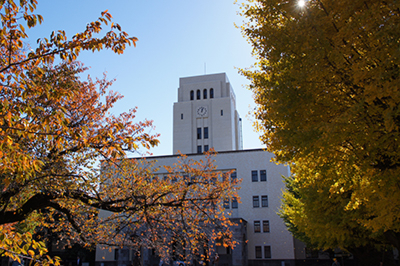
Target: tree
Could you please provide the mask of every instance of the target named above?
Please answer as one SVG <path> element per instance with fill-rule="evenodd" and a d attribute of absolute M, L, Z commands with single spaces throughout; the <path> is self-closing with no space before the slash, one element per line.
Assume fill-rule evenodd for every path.
<path fill-rule="evenodd" d="M 230 225 L 217 206 L 219 201 L 231 195 L 233 183 L 213 178 L 217 173 L 209 160 L 203 163 L 183 163 L 186 172 L 194 172 L 203 177 L 201 182 L 182 182 L 175 184 L 167 181 L 151 184 L 148 179 L 156 169 L 126 159 L 131 152 L 139 152 L 143 148 L 148 149 L 158 144 L 157 135 L 148 133 L 152 126 L 152 121 L 134 122 L 136 108 L 117 116 L 110 114 L 111 107 L 123 96 L 108 90 L 112 83 L 104 77 L 94 80 L 89 77 L 83 81 L 82 76 L 86 68 L 75 59 L 82 50 L 110 49 L 120 55 L 128 45 L 135 44 L 137 38 L 128 36 L 105 10 L 97 21 L 89 23 L 84 31 L 76 34 L 69 41 L 63 31 L 53 32 L 49 38 L 39 39 L 37 48 L 26 47 L 24 40 L 28 37 L 23 26 L 34 27 L 44 19 L 34 12 L 37 0 L 22 0 L 17 3 L 11 0 L 0 1 L 1 28 L 0 41 L 0 246 L 1 254 L 17 259 L 22 255 L 39 263 L 59 263 L 48 257 L 43 261 L 42 255 L 46 252 L 44 244 L 31 237 L 36 228 L 50 228 L 68 240 L 89 244 L 98 243 L 113 245 L 131 244 L 142 245 L 167 242 L 159 241 L 161 230 L 152 230 L 148 228 L 160 228 L 165 221 L 163 211 L 167 211 L 171 218 L 183 218 L 168 221 L 169 228 L 184 226 L 183 233 L 197 233 L 198 226 L 193 221 L 200 221 L 225 227 Z M 134 237 L 134 226 L 139 226 L 148 237 L 138 239 Z M 100 230 L 107 223 L 107 232 L 115 234 L 113 241 L 106 241 L 106 234 Z M 100 159 L 106 167 L 101 175 L 95 165 Z M 111 216 L 105 219 L 99 216 L 100 209 L 112 212 Z M 107 25 L 111 28 L 101 37 L 96 38 Z M 184 216 L 181 212 L 190 208 Z M 214 182 L 207 183 L 211 176 Z"/>
<path fill-rule="evenodd" d="M 400 9 L 397 1 L 309 0 L 303 8 L 299 7 L 296 1 L 258 0 L 243 6 L 242 15 L 249 20 L 242 26 L 243 33 L 252 45 L 254 54 L 258 60 L 255 70 L 242 70 L 243 74 L 250 79 L 257 107 L 255 112 L 257 129 L 263 132 L 262 139 L 268 150 L 275 153 L 277 162 L 291 163 L 295 186 L 299 189 L 299 197 L 296 201 L 307 214 L 288 212 L 288 197 L 284 203 L 283 212 L 309 238 L 325 247 L 343 243 L 336 238 L 342 238 L 341 233 L 333 234 L 340 224 L 383 236 L 382 242 L 400 248 L 399 208 L 400 204 L 399 181 L 400 171 L 399 134 L 400 118 L 399 114 L 400 92 L 398 85 L 400 52 L 398 48 Z M 334 221 L 339 212 L 341 217 L 340 221 L 329 223 L 323 231 L 313 231 L 302 226 L 306 223 L 309 228 L 315 228 L 317 219 Z M 346 242 L 354 236 L 345 234 Z M 326 210 L 317 212 L 319 208 Z"/>

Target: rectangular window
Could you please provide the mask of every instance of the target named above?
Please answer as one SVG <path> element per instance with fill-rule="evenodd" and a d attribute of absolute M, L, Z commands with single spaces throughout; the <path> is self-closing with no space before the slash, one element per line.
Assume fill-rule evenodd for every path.
<path fill-rule="evenodd" d="M 255 257 L 258 258 L 262 258 L 262 251 L 261 246 L 255 246 Z"/>
<path fill-rule="evenodd" d="M 263 195 L 262 197 L 261 195 L 261 199 L 262 207 L 268 207 L 268 196 L 267 195 Z"/>
<path fill-rule="evenodd" d="M 259 196 L 253 196 L 253 208 L 258 208 L 259 206 Z"/>
<path fill-rule="evenodd" d="M 114 252 L 114 260 L 117 261 L 118 261 L 119 257 L 119 249 L 115 249 Z"/>
<path fill-rule="evenodd" d="M 254 232 L 256 233 L 260 233 L 261 232 L 261 228 L 260 221 L 254 221 Z"/>
<path fill-rule="evenodd" d="M 200 145 L 198 146 L 197 147 L 197 153 L 202 153 L 202 146 Z"/>
<path fill-rule="evenodd" d="M 230 207 L 230 200 L 228 199 L 229 200 L 224 200 L 224 207 L 225 209 L 229 209 Z"/>
<path fill-rule="evenodd" d="M 208 127 L 204 127 L 204 139 L 208 139 Z"/>
<path fill-rule="evenodd" d="M 208 145 L 204 145 L 204 152 L 207 152 L 209 150 L 209 146 Z"/>
<path fill-rule="evenodd" d="M 231 183 L 236 183 L 237 181 L 237 172 L 235 171 L 231 173 Z"/>
<path fill-rule="evenodd" d="M 197 139 L 201 139 L 202 138 L 201 135 L 201 130 L 202 132 L 201 128 L 197 128 Z"/>
<path fill-rule="evenodd" d="M 271 258 L 271 246 L 264 246 L 264 258 Z"/>
<path fill-rule="evenodd" d="M 260 181 L 267 181 L 267 175 L 266 170 L 260 170 Z"/>
<path fill-rule="evenodd" d="M 264 220 L 263 223 L 263 231 L 264 233 L 268 233 L 270 232 L 269 221 L 270 220 Z"/>
<path fill-rule="evenodd" d="M 251 171 L 252 178 L 252 182 L 258 182 L 258 171 L 256 170 L 252 170 L 254 171 Z"/>
<path fill-rule="evenodd" d="M 221 110 L 221 116 L 223 116 L 223 110 Z"/>
<path fill-rule="evenodd" d="M 232 200 L 232 209 L 237 209 L 238 207 L 238 202 L 236 197 L 233 197 Z"/>
<path fill-rule="evenodd" d="M 183 118 L 183 112 L 181 115 L 181 121 Z"/>

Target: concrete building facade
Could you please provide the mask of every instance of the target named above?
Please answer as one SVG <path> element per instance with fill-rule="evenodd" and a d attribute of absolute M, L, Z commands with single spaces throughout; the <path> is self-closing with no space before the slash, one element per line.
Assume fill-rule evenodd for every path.
<path fill-rule="evenodd" d="M 178 99 L 173 108 L 173 154 L 166 156 L 154 156 L 146 157 L 147 161 L 156 160 L 156 166 L 171 165 L 178 161 L 178 151 L 195 160 L 199 160 L 205 158 L 203 152 L 213 148 L 218 152 L 215 158 L 215 164 L 220 172 L 233 170 L 236 178 L 241 181 L 239 192 L 240 202 L 234 199 L 224 205 L 231 218 L 243 222 L 233 230 L 239 244 L 236 248 L 230 251 L 218 246 L 213 252 L 218 252 L 221 258 L 219 266 L 227 265 L 241 266 L 276 265 L 283 266 L 295 265 L 295 250 L 293 237 L 287 230 L 282 220 L 277 213 L 281 204 L 281 196 L 284 185 L 282 177 L 290 174 L 289 167 L 271 162 L 272 154 L 262 149 L 243 150 L 241 128 L 241 120 L 236 109 L 236 101 L 234 91 L 225 73 L 190 77 L 180 79 L 178 91 Z M 96 259 L 99 266 L 104 266 L 106 262 L 112 262 L 112 258 L 116 258 L 115 254 L 104 254 L 105 251 L 98 252 Z M 155 259 L 148 252 L 143 251 L 142 265 L 157 265 Z M 165 174 L 160 170 L 156 174 L 161 176 Z"/>

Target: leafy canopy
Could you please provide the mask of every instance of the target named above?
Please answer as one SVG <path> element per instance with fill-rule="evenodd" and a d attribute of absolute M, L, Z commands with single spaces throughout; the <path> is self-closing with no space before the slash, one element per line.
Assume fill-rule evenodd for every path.
<path fill-rule="evenodd" d="M 122 54 L 127 45 L 135 45 L 137 38 L 128 36 L 112 19 L 111 15 L 106 11 L 95 21 L 88 24 L 83 32 L 75 34 L 70 41 L 63 30 L 51 33 L 49 38 L 40 39 L 36 48 L 26 47 L 25 41 L 28 37 L 24 27 L 34 27 L 44 19 L 34 12 L 37 4 L 37 0 L 0 1 L 0 157 L 0 254 L 19 260 L 23 255 L 36 263 L 60 263 L 48 257 L 43 257 L 46 251 L 45 245 L 31 237 L 36 228 L 48 228 L 59 234 L 62 239 L 89 244 L 101 243 L 108 245 L 168 245 L 165 230 L 179 230 L 186 235 L 219 236 L 212 230 L 201 235 L 201 223 L 208 223 L 225 228 L 230 225 L 217 206 L 218 202 L 233 194 L 233 184 L 214 177 L 219 175 L 208 160 L 204 163 L 182 162 L 185 171 L 171 170 L 171 175 L 178 175 L 187 172 L 203 177 L 202 181 L 173 183 L 169 181 L 150 183 L 149 179 L 154 169 L 150 165 L 137 163 L 126 159 L 129 152 L 139 152 L 142 147 L 146 150 L 158 144 L 157 135 L 148 133 L 152 128 L 152 121 L 134 122 L 136 108 L 116 116 L 109 111 L 122 96 L 109 90 L 111 82 L 105 77 L 93 80 L 89 76 L 85 81 L 82 77 L 86 68 L 75 60 L 82 50 L 96 51 L 110 49 L 118 54 Z M 106 219 L 99 215 L 100 209 L 114 213 Z M 103 175 L 95 165 L 99 160 L 103 160 Z M 144 233 L 145 237 L 133 237 Z"/>
<path fill-rule="evenodd" d="M 345 224 L 351 227 L 358 226 L 363 233 L 369 231 L 386 236 L 385 240 L 398 247 L 400 233 L 399 220 L 400 195 L 399 190 L 400 162 L 399 143 L 400 109 L 399 70 L 400 8 L 398 1 L 348 0 L 308 0 L 302 8 L 296 1 L 266 0 L 256 0 L 242 6 L 242 14 L 247 20 L 241 29 L 253 47 L 253 52 L 258 61 L 254 68 L 241 71 L 251 82 L 250 88 L 253 92 L 257 107 L 255 114 L 257 119 L 256 128 L 263 133 L 262 140 L 270 151 L 275 153 L 277 161 L 291 163 L 295 187 L 299 188 L 297 202 L 302 209 L 289 207 L 290 196 L 286 196 L 282 212 L 312 240 L 324 247 L 334 247 L 345 242 L 337 238 L 352 238 L 352 235 L 334 233 L 338 224 Z M 333 222 L 338 214 L 343 220 L 327 224 L 324 229 L 314 230 L 320 221 L 327 219 Z"/>

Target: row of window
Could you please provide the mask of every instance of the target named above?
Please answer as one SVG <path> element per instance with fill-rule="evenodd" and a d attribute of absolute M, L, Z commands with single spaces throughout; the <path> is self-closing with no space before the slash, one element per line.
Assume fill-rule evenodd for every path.
<path fill-rule="evenodd" d="M 203 147 L 200 145 L 198 145 L 197 148 L 197 153 L 199 154 L 203 152 Z M 204 152 L 207 152 L 209 149 L 209 145 L 204 145 Z"/>
<path fill-rule="evenodd" d="M 233 209 L 238 208 L 238 203 L 236 198 L 232 198 L 232 203 L 229 199 L 224 201 L 224 208 L 227 209 L 231 208 Z M 253 196 L 253 208 L 259 208 L 260 206 L 260 196 Z M 261 207 L 268 207 L 268 196 L 266 195 L 262 195 L 261 198 Z"/>
<path fill-rule="evenodd" d="M 232 209 L 237 209 L 238 207 L 238 202 L 236 198 L 235 197 L 231 199 L 233 200 L 231 202 L 229 199 L 224 201 L 224 208 L 227 209 L 231 208 Z"/>
<path fill-rule="evenodd" d="M 208 139 L 209 134 L 208 133 L 208 127 L 204 127 L 202 131 L 202 128 L 197 128 L 197 139 L 202 139 L 202 132 L 204 133 L 203 136 L 204 139 Z"/>
<path fill-rule="evenodd" d="M 265 233 L 269 233 L 270 231 L 270 227 L 269 220 L 263 220 L 262 223 L 262 229 L 261 226 L 261 222 L 260 220 L 256 220 L 255 222 L 254 220 L 254 233 L 261 233 L 261 232 Z"/>
<path fill-rule="evenodd" d="M 267 181 L 267 174 L 266 170 L 262 170 L 258 171 L 256 170 L 252 170 L 251 173 L 252 178 L 252 182 L 255 182 L 262 181 L 260 182 Z"/>
<path fill-rule="evenodd" d="M 264 248 L 264 258 L 271 258 L 271 246 L 263 246 Z M 258 258 L 262 258 L 262 246 L 255 246 L 255 257 Z"/>
<path fill-rule="evenodd" d="M 253 196 L 253 208 L 259 208 L 260 206 L 260 196 L 256 195 L 258 196 Z M 268 207 L 268 196 L 266 195 L 262 195 L 261 198 L 261 207 Z"/>
<path fill-rule="evenodd" d="M 196 99 L 199 100 L 201 99 L 201 91 L 199 88 L 196 92 Z M 212 87 L 209 91 L 209 95 L 210 99 L 213 98 L 214 98 L 214 91 Z M 207 99 L 208 91 L 209 90 L 205 89 L 203 91 L 203 99 Z M 190 92 L 190 100 L 194 100 L 194 92 L 192 89 Z"/>

